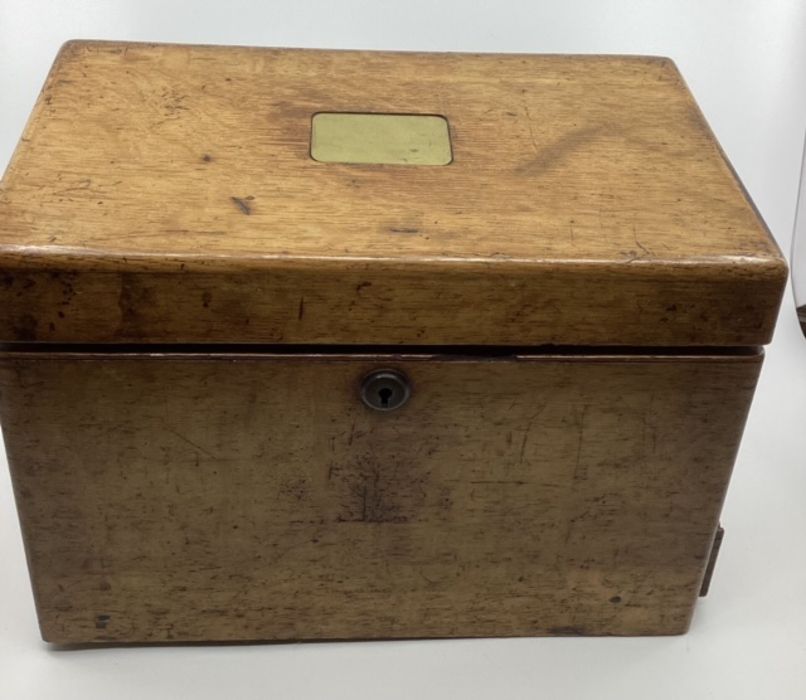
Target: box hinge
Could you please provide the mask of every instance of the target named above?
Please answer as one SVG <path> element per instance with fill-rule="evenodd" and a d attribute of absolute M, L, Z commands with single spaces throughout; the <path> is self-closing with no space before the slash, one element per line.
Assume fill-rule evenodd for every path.
<path fill-rule="evenodd" d="M 724 529 L 721 524 L 717 527 L 713 540 L 707 565 L 699 594 L 700 598 L 707 595 L 710 587 L 712 577 L 721 545 L 724 537 Z"/>

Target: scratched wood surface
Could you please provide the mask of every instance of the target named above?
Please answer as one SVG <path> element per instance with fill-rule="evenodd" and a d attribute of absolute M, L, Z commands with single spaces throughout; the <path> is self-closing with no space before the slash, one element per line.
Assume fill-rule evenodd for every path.
<path fill-rule="evenodd" d="M 754 345 L 769 340 L 786 275 L 785 263 L 722 153 L 673 63 L 654 57 L 556 56 L 345 52 L 74 42 L 63 47 L 0 187 L 0 340 L 72 341 L 647 345 Z M 310 119 L 318 111 L 440 114 L 449 120 L 454 159 L 449 166 L 340 165 L 319 163 L 309 158 Z"/>
<path fill-rule="evenodd" d="M 449 636 L 682 633 L 689 623 L 760 363 L 760 354 L 705 357 L 529 357 L 484 360 L 415 356 L 134 356 L 129 355 L 5 354 L 0 365 L 3 428 L 43 635 L 53 643 Z M 385 415 L 365 409 L 357 395 L 361 377 L 381 365 L 406 371 L 414 385 L 410 403 Z"/>

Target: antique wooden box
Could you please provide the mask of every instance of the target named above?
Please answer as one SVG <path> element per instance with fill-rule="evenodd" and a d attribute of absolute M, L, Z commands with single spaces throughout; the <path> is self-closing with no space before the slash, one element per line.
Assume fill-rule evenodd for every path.
<path fill-rule="evenodd" d="M 570 634 L 672 634 L 685 632 L 705 576 L 722 502 L 785 280 L 786 266 L 673 64 L 664 58 L 346 52 L 72 42 L 60 52 L 0 188 L 0 386 L 3 430 L 43 637 L 57 643 Z"/>

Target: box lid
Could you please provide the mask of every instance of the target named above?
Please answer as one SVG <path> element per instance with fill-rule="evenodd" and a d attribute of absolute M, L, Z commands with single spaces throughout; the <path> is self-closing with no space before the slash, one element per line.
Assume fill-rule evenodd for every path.
<path fill-rule="evenodd" d="M 103 342 L 719 346 L 764 344 L 771 336 L 787 268 L 773 240 L 734 174 L 671 60 L 648 57 L 388 53 L 70 42 L 60 52 L 0 187 L 0 341 Z M 342 115 L 430 116 L 430 121 L 376 120 L 362 124 Z"/>

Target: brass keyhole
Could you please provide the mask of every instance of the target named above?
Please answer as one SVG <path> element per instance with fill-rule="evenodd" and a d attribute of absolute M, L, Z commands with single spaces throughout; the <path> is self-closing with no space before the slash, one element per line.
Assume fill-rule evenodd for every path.
<path fill-rule="evenodd" d="M 361 392 L 362 401 L 370 408 L 380 411 L 392 411 L 404 405 L 410 397 L 410 385 L 408 379 L 401 373 L 395 370 L 378 370 L 368 375 L 362 383 Z"/>

